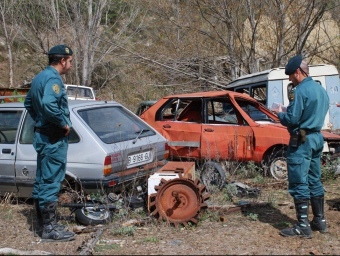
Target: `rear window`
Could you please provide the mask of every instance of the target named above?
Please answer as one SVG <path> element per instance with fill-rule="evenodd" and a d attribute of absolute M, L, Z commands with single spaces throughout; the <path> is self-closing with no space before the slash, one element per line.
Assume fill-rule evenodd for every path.
<path fill-rule="evenodd" d="M 123 107 L 117 106 L 112 107 L 108 107 L 96 108 L 77 111 L 81 117 L 89 126 L 94 132 L 104 143 L 108 144 L 120 142 L 128 140 L 134 140 L 139 138 L 151 136 L 157 134 L 147 126 L 143 121 L 124 109 Z"/>
<path fill-rule="evenodd" d="M 26 114 L 26 115 L 21 133 L 20 138 L 20 140 L 19 140 L 21 144 L 33 144 L 34 136 L 34 131 L 35 123 L 34 121 L 29 114 Z M 71 128 L 71 130 L 68 136 L 68 142 L 71 143 L 78 143 L 80 140 L 80 138 L 73 128 Z"/>

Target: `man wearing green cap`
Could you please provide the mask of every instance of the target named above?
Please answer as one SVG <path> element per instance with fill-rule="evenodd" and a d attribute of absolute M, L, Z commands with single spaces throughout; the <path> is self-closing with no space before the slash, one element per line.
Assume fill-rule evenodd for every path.
<path fill-rule="evenodd" d="M 48 54 L 49 65 L 42 71 L 34 77 L 31 84 L 31 88 L 26 97 L 24 105 L 28 112 L 35 122 L 35 135 L 33 145 L 37 153 L 37 165 L 36 176 L 32 196 L 34 200 L 39 224 L 43 226 L 41 237 L 46 241 L 68 241 L 74 239 L 74 233 L 65 230 L 65 227 L 57 223 L 57 216 L 58 194 L 65 175 L 67 158 L 68 140 L 67 136 L 72 126 L 68 106 L 68 101 L 61 75 L 68 73 L 72 66 L 73 54 L 72 50 L 66 45 L 58 45 L 51 48 Z"/>
<path fill-rule="evenodd" d="M 293 92 L 290 95 L 290 102 L 286 112 L 282 112 L 281 106 L 277 113 L 282 125 L 286 126 L 291 136 L 287 152 L 288 178 L 289 183 L 288 190 L 294 201 L 297 219 L 297 224 L 292 227 L 281 230 L 280 234 L 287 237 L 292 236 L 298 236 L 311 239 L 313 230 L 325 233 L 327 230 L 326 222 L 324 216 L 324 189 L 321 180 L 321 157 L 324 141 L 321 132 L 325 117 L 329 107 L 329 98 L 324 88 L 310 77 L 307 63 L 303 59 L 301 55 L 297 55 L 289 60 L 285 68 L 285 74 L 289 76 L 289 79 L 295 87 Z M 313 214 L 313 219 L 310 223 L 308 217 L 309 204 L 310 200 Z"/>

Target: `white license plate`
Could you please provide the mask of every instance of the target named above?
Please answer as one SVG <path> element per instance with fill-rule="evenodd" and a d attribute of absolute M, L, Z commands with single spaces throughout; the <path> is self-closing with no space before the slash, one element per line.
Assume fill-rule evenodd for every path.
<path fill-rule="evenodd" d="M 151 151 L 147 151 L 147 152 L 140 153 L 128 156 L 128 166 L 137 164 L 150 161 L 151 159 Z"/>

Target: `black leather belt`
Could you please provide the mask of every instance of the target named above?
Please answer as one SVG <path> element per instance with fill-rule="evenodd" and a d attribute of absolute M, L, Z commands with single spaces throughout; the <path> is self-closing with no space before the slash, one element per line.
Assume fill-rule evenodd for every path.
<path fill-rule="evenodd" d="M 305 130 L 306 134 L 307 135 L 315 133 L 319 133 L 321 131 L 317 131 L 309 130 L 302 129 Z"/>
<path fill-rule="evenodd" d="M 34 131 L 42 134 L 48 136 L 50 136 L 50 134 L 47 129 L 41 128 L 36 128 L 35 126 Z"/>
<path fill-rule="evenodd" d="M 306 130 L 308 129 L 300 129 L 300 132 L 302 130 L 306 133 L 304 134 L 307 135 L 315 133 L 319 133 L 321 131 Z M 294 135 L 294 131 L 293 133 L 290 133 L 290 136 Z"/>

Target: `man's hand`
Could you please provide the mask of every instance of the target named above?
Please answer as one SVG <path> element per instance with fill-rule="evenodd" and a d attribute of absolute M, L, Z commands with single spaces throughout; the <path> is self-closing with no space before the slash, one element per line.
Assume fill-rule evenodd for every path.
<path fill-rule="evenodd" d="M 277 113 L 282 112 L 282 106 L 283 105 L 279 104 L 278 108 L 274 109 L 272 109 L 272 113 L 273 111 L 275 114 L 279 114 Z"/>
<path fill-rule="evenodd" d="M 63 127 L 62 127 L 65 131 L 65 133 L 64 133 L 66 137 L 68 135 L 70 131 L 70 128 L 67 124 Z"/>

